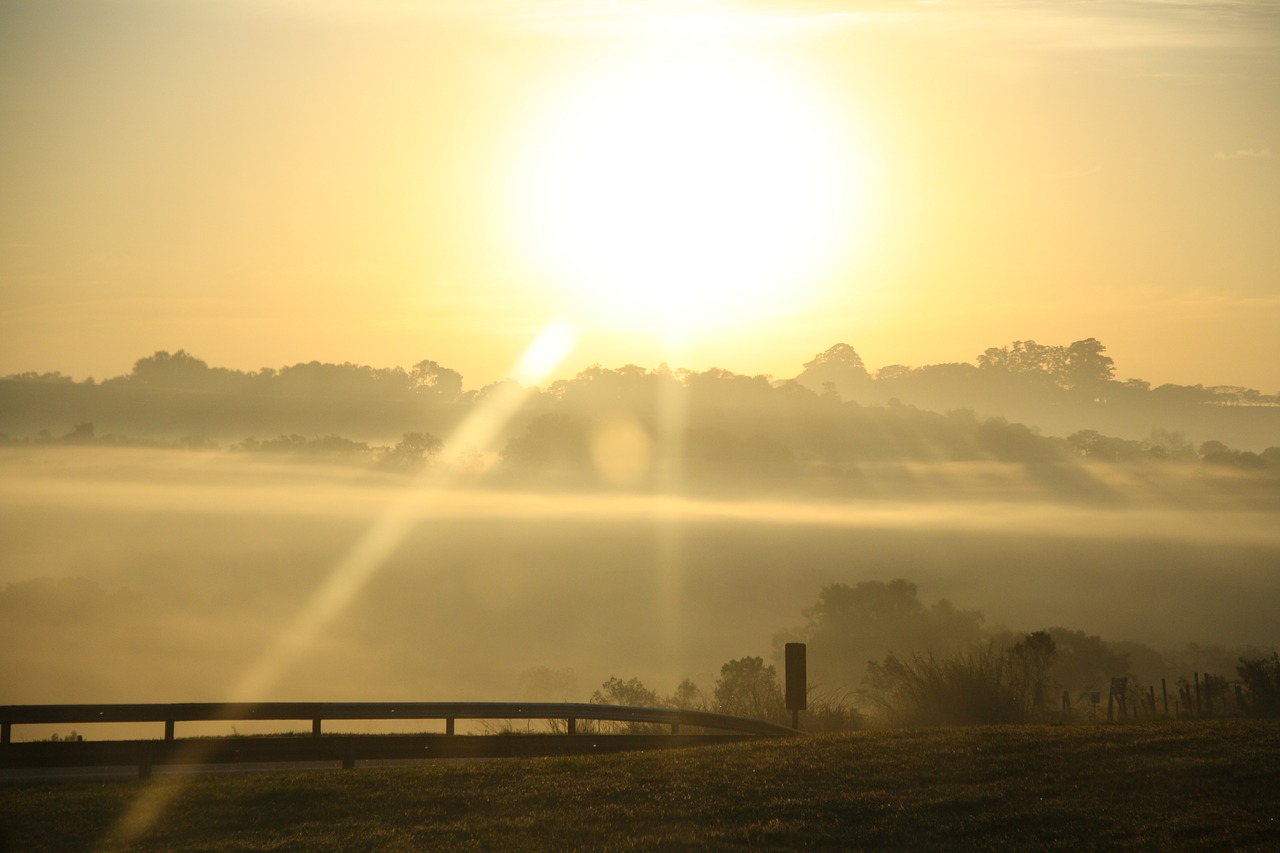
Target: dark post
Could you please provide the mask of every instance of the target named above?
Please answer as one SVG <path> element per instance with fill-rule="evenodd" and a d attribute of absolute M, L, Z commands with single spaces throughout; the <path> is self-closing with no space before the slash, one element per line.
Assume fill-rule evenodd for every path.
<path fill-rule="evenodd" d="M 1164 715 L 1167 717 L 1169 713 L 1166 679 L 1162 677 L 1162 692 Z"/>
<path fill-rule="evenodd" d="M 312 737 L 321 737 L 322 733 L 322 718 L 316 718 L 312 720 Z"/>
<path fill-rule="evenodd" d="M 0 745 L 8 745 L 11 741 L 11 723 L 6 721 L 0 725 Z"/>
<path fill-rule="evenodd" d="M 171 720 L 167 720 L 165 723 L 165 730 L 164 739 L 167 741 L 173 741 L 175 736 L 175 721 Z"/>
<path fill-rule="evenodd" d="M 807 709 L 807 676 L 806 645 L 802 643 L 786 643 L 785 648 L 785 680 L 786 684 L 785 699 L 785 707 L 792 712 L 792 728 L 798 729 L 799 712 Z"/>

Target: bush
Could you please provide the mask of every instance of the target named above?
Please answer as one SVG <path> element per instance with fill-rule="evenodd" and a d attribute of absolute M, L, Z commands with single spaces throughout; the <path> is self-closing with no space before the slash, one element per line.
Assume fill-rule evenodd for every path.
<path fill-rule="evenodd" d="M 1246 690 L 1246 710 L 1254 715 L 1280 716 L 1280 656 L 1274 651 L 1270 658 L 1264 657 L 1253 659 L 1240 658 L 1237 672 Z"/>
<path fill-rule="evenodd" d="M 1023 721 L 1028 716 L 1013 684 L 1008 676 L 1008 662 L 1005 655 L 996 653 L 988 647 L 974 652 L 943 659 L 916 656 L 909 663 L 891 652 L 881 664 L 871 662 L 868 666 L 868 689 L 862 692 L 880 711 L 888 723 L 902 725 L 983 724 Z"/>

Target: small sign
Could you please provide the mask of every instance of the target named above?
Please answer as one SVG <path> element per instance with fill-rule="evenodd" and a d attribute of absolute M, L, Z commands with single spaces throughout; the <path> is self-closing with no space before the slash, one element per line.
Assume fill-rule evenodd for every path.
<path fill-rule="evenodd" d="M 806 643 L 786 643 L 785 648 L 785 706 L 788 710 L 799 711 L 807 709 Z"/>

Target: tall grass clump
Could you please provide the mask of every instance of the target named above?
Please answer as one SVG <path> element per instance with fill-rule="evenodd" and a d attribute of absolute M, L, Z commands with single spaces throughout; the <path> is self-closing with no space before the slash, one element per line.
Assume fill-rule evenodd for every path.
<path fill-rule="evenodd" d="M 1029 635 L 1010 649 L 997 651 L 992 646 L 980 647 L 969 653 L 943 658 L 915 655 L 909 661 L 891 652 L 882 663 L 868 664 L 867 689 L 861 692 L 889 724 L 903 725 L 987 724 L 1021 722 L 1041 718 L 1045 715 L 1048 690 L 1048 671 L 1056 655 L 1056 647 L 1047 632 L 1041 631 Z"/>
<path fill-rule="evenodd" d="M 1007 679 L 1004 657 L 988 648 L 943 659 L 916 655 L 908 661 L 891 652 L 882 663 L 869 663 L 867 682 L 870 688 L 863 692 L 888 723 L 900 725 L 935 725 L 1015 722 L 1024 718 L 1016 693 Z"/>

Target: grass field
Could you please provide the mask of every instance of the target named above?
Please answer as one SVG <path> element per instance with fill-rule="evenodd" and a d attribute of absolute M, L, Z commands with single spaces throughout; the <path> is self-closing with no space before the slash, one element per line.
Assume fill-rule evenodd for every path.
<path fill-rule="evenodd" d="M 0 789 L 3 846 L 9 850 L 484 850 L 827 849 L 1280 849 L 1280 722 L 1217 720 L 1117 725 L 1017 726 L 867 732 L 754 744 L 637 754 L 495 761 L 461 765 L 184 778 L 158 777 L 151 782 L 12 784 Z M 122 836 L 119 822 L 143 796 L 159 793 L 165 806 L 136 838 Z"/>

